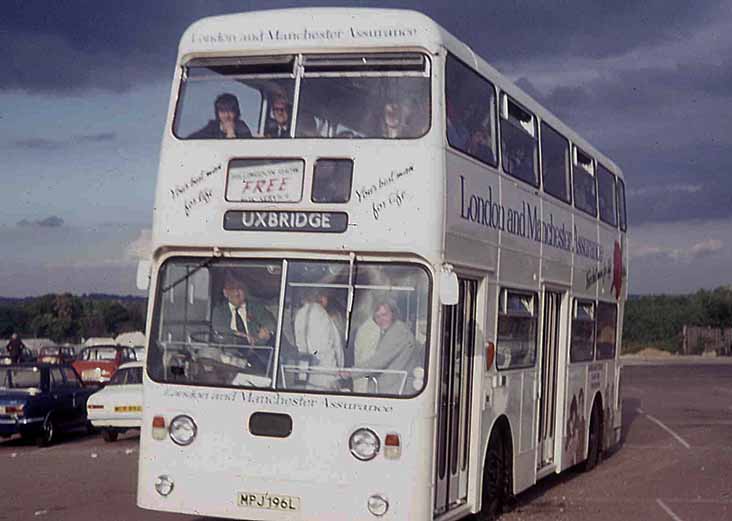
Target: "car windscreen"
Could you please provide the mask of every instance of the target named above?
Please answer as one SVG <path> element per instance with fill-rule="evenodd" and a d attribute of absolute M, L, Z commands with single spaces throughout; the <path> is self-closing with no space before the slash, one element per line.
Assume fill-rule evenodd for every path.
<path fill-rule="evenodd" d="M 217 260 L 202 267 L 199 259 L 171 259 L 162 267 L 147 363 L 150 376 L 155 380 L 174 383 L 332 393 L 401 396 L 415 395 L 423 389 L 426 371 L 430 281 L 427 271 L 417 264 L 282 259 L 270 260 Z"/>
<path fill-rule="evenodd" d="M 118 369 L 114 374 L 107 385 L 121 385 L 142 384 L 142 367 L 129 367 L 127 368 Z"/>
<path fill-rule="evenodd" d="M 38 368 L 32 367 L 22 368 L 9 368 L 1 370 L 2 378 L 0 382 L 0 387 L 10 389 L 41 389 L 41 372 Z"/>

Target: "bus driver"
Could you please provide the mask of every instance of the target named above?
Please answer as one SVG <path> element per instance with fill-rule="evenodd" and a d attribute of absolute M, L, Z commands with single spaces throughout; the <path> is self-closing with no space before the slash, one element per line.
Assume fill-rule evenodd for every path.
<path fill-rule="evenodd" d="M 240 338 L 247 344 L 258 346 L 273 344 L 276 325 L 275 319 L 265 306 L 249 298 L 249 291 L 244 283 L 231 273 L 227 273 L 224 282 L 223 293 L 227 301 L 215 307 L 212 314 L 212 329 L 216 332 L 222 334 L 232 334 Z M 258 358 L 249 362 L 263 362 L 265 350 L 258 356 L 247 356 L 252 359 Z M 249 355 L 254 355 L 258 351 L 253 347 Z"/>

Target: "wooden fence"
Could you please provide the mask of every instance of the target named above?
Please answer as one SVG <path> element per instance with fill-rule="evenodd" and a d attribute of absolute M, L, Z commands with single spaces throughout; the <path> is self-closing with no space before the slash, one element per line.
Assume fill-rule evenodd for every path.
<path fill-rule="evenodd" d="M 682 354 L 732 355 L 732 328 L 720 328 L 689 326 L 684 325 L 682 333 Z"/>

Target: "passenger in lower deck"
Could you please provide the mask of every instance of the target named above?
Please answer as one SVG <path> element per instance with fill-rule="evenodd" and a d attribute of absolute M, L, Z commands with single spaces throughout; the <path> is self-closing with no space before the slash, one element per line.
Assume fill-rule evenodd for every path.
<path fill-rule="evenodd" d="M 326 390 L 333 389 L 337 386 L 339 370 L 344 364 L 343 335 L 339 328 L 338 319 L 334 314 L 328 312 L 328 306 L 330 297 L 325 289 L 316 287 L 307 289 L 302 307 L 296 312 L 294 326 L 295 340 L 298 351 L 302 354 L 309 355 L 309 372 L 307 380 L 307 388 Z"/>
<path fill-rule="evenodd" d="M 355 388 L 359 388 L 358 381 L 363 378 L 374 379 L 377 385 L 373 392 L 380 394 L 402 394 L 405 390 L 407 378 L 422 350 L 418 349 L 414 335 L 403 321 L 399 319 L 399 309 L 393 301 L 383 300 L 376 303 L 373 314 L 372 319 L 379 329 L 379 338 L 373 353 L 368 359 L 359 361 L 354 368 L 352 375 Z"/>

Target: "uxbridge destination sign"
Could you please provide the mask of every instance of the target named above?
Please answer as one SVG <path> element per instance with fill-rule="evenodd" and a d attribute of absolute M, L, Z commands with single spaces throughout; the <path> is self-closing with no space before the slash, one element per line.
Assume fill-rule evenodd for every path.
<path fill-rule="evenodd" d="M 235 231 L 287 231 L 326 233 L 341 233 L 346 231 L 348 224 L 348 215 L 343 212 L 269 211 L 227 211 L 224 217 L 224 229 Z"/>
<path fill-rule="evenodd" d="M 544 219 L 540 218 L 538 205 L 523 200 L 520 208 L 510 207 L 505 206 L 494 199 L 493 187 L 489 186 L 486 192 L 476 193 L 466 191 L 465 178 L 461 174 L 460 179 L 460 218 L 467 221 L 541 243 L 597 261 L 603 260 L 603 247 L 595 241 L 582 236 L 578 232 L 576 226 L 573 231 L 571 226 L 564 223 L 555 223 L 553 214 L 549 213 Z"/>

